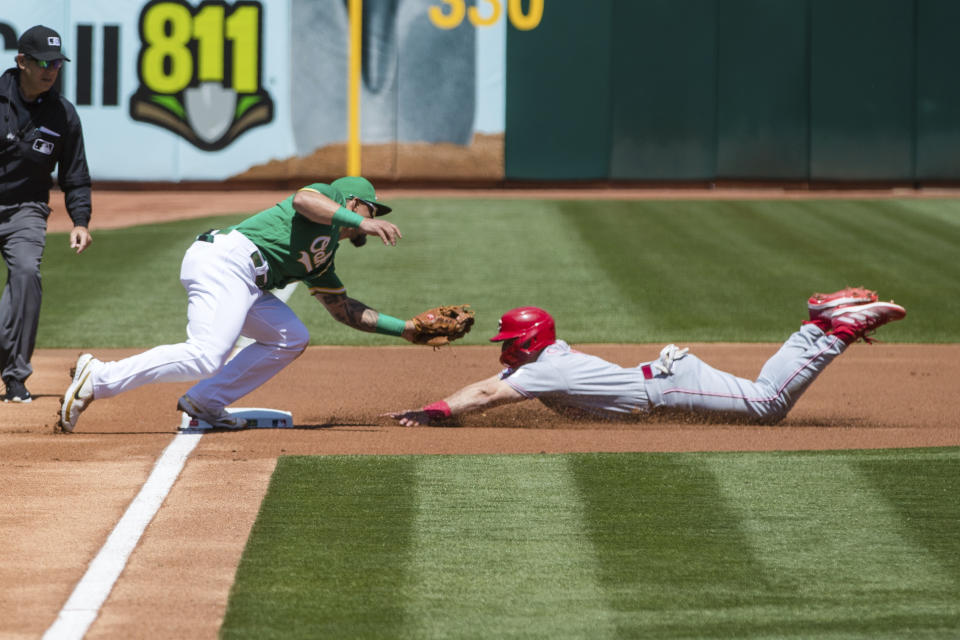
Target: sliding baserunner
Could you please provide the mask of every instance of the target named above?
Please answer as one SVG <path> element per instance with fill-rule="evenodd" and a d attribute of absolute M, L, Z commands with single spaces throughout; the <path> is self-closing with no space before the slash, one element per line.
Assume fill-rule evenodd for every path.
<path fill-rule="evenodd" d="M 672 344 L 665 346 L 657 359 L 628 369 L 571 348 L 566 342 L 557 339 L 554 318 L 542 308 L 522 307 L 508 311 L 500 319 L 498 332 L 489 340 L 502 343 L 500 361 L 506 368 L 494 376 L 465 387 L 425 407 L 388 414 L 407 426 L 435 423 L 447 418 L 500 405 L 536 398 L 549 408 L 572 417 L 612 419 L 643 415 L 661 407 L 704 414 L 714 414 L 752 422 L 772 424 L 782 420 L 813 381 L 837 356 L 858 339 L 871 342 L 870 334 L 881 325 L 904 318 L 906 309 L 891 302 L 879 302 L 876 292 L 860 288 L 849 288 L 829 294 L 815 294 L 808 299 L 809 318 L 764 365 L 757 380 L 751 381 L 711 367 L 691 353 Z"/>

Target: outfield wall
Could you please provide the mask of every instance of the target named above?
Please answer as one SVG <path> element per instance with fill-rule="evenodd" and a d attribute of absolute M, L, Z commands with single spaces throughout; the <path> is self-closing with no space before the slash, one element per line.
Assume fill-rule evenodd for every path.
<path fill-rule="evenodd" d="M 854 181 L 922 182 L 960 179 L 960 88 L 955 72 L 960 46 L 955 34 L 960 21 L 960 3 L 949 0 L 615 0 L 587 8 L 577 0 L 551 0 L 540 27 L 529 34 L 508 33 L 506 175 L 513 179 L 714 180 Z"/>
<path fill-rule="evenodd" d="M 363 173 L 375 178 L 399 181 L 514 183 L 531 181 L 694 182 L 739 181 L 889 183 L 914 184 L 960 181 L 960 86 L 953 75 L 960 52 L 960 3 L 950 0 L 534 0 L 368 0 L 364 3 L 361 132 Z M 347 129 L 347 3 L 343 0 L 126 0 L 45 0 L 39 4 L 0 0 L 0 45 L 12 59 L 19 33 L 39 22 L 60 30 L 70 62 L 61 74 L 61 90 L 77 105 L 84 127 L 93 179 L 103 182 L 265 181 L 274 183 L 335 177 L 345 169 Z"/>

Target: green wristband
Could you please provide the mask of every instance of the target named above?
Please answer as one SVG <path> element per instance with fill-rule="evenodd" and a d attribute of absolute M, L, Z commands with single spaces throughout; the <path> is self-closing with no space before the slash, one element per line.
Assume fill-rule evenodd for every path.
<path fill-rule="evenodd" d="M 352 211 L 342 206 L 340 206 L 334 214 L 332 220 L 333 224 L 343 227 L 358 228 L 365 218 L 359 214 Z"/>
<path fill-rule="evenodd" d="M 381 313 L 378 316 L 375 331 L 377 333 L 397 336 L 401 336 L 406 326 L 406 321 Z"/>

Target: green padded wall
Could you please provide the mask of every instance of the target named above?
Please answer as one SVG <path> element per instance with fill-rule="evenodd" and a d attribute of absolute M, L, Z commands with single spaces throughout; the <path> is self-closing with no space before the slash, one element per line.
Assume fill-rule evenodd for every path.
<path fill-rule="evenodd" d="M 955 0 L 917 0 L 917 28 L 918 40 L 916 178 L 920 180 L 960 180 L 960 74 L 958 70 L 960 58 L 960 3 Z"/>
<path fill-rule="evenodd" d="M 715 34 L 717 0 L 617 0 L 615 4 L 612 37 L 613 100 L 612 123 L 611 178 L 653 180 L 710 180 L 715 174 L 716 143 Z"/>
<path fill-rule="evenodd" d="M 809 166 L 809 75 L 807 49 L 809 34 L 808 4 L 794 0 L 723 0 L 718 16 L 717 141 L 717 177 L 724 179 L 806 180 Z"/>
<path fill-rule="evenodd" d="M 679 181 L 748 180 L 880 182 L 960 181 L 960 92 L 957 69 L 960 58 L 960 0 L 601 0 L 592 4 L 576 0 L 548 0 L 540 27 L 524 33 L 507 27 L 506 179 Z"/>
<path fill-rule="evenodd" d="M 913 176 L 915 26 L 913 2 L 904 0 L 811 0 L 811 180 L 901 180 Z"/>
<path fill-rule="evenodd" d="M 588 5 L 578 0 L 546 0 L 541 25 L 530 31 L 518 31 L 508 25 L 507 40 L 505 175 L 512 179 L 606 179 L 609 174 L 610 121 L 610 52 L 608 35 L 611 31 L 611 5 L 607 1 Z"/>

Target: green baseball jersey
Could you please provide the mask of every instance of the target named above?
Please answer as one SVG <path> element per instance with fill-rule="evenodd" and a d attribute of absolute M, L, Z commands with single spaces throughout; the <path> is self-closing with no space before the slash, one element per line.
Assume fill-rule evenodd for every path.
<path fill-rule="evenodd" d="M 303 281 L 310 289 L 310 293 L 345 293 L 345 287 L 335 273 L 334 256 L 339 244 L 340 226 L 315 223 L 294 210 L 292 195 L 276 205 L 259 213 L 223 231 L 238 230 L 256 245 L 269 265 L 267 282 L 263 289 L 281 288 L 293 281 Z M 346 199 L 342 193 L 329 184 L 315 183 L 303 188 L 323 194 L 341 205 L 346 205 Z"/>

